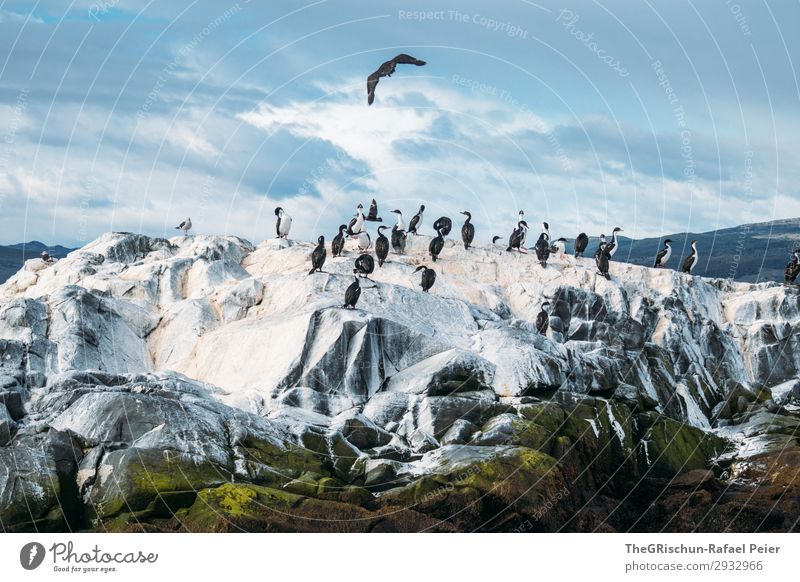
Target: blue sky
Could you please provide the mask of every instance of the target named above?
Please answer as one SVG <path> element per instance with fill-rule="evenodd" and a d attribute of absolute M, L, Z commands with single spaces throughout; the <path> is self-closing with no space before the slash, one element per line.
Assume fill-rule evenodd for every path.
<path fill-rule="evenodd" d="M 294 217 L 293 238 L 331 237 L 358 204 L 377 197 L 385 218 L 393 207 L 410 216 L 423 201 L 431 218 L 471 210 L 481 240 L 508 233 L 520 208 L 533 221 L 549 220 L 555 236 L 607 232 L 617 224 L 635 238 L 677 231 L 703 231 L 744 223 L 799 216 L 800 39 L 789 27 L 800 20 L 800 2 L 669 1 L 487 2 L 249 1 L 0 1 L 0 244 L 33 239 L 78 246 L 111 229 L 172 236 L 174 224 L 191 215 L 197 233 L 235 234 L 257 242 L 274 234 L 274 207 L 281 205 Z M 365 76 L 400 51 L 428 61 L 427 67 L 400 66 L 394 77 L 380 81 L 374 106 L 366 106 Z"/>

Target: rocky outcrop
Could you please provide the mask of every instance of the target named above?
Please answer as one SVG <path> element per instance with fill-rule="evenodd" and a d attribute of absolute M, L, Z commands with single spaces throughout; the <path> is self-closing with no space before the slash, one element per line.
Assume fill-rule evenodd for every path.
<path fill-rule="evenodd" d="M 415 237 L 406 256 L 393 255 L 364 288 L 357 310 L 340 309 L 355 254 L 327 261 L 324 274 L 307 275 L 311 244 L 269 239 L 257 247 L 235 237 L 190 237 L 167 240 L 112 232 L 50 266 L 34 259 L 0 288 L 0 520 L 5 530 L 132 529 L 207 531 L 379 531 L 566 530 L 689 529 L 689 521 L 668 516 L 679 500 L 703 490 L 729 509 L 696 527 L 711 529 L 729 517 L 728 529 L 752 531 L 759 516 L 734 512 L 726 491 L 758 491 L 758 471 L 784 476 L 781 488 L 797 491 L 791 472 L 762 461 L 793 463 L 797 440 L 800 298 L 796 290 L 771 284 L 750 285 L 614 263 L 611 282 L 596 276 L 591 260 L 553 259 L 544 270 L 531 258 L 480 246 L 467 251 L 449 242 L 435 266 L 438 276 L 431 294 L 420 293 L 414 268 L 426 260 L 427 237 Z M 552 303 L 548 336 L 538 335 L 532 323 L 543 300 Z M 770 519 L 764 502 L 760 522 L 782 528 Z"/>

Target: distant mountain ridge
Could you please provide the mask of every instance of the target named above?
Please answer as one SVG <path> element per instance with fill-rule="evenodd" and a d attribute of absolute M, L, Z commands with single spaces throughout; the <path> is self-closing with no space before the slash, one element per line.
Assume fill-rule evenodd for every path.
<path fill-rule="evenodd" d="M 800 217 L 759 223 L 745 224 L 734 227 L 701 233 L 674 233 L 652 238 L 632 239 L 622 236 L 618 237 L 620 247 L 614 258 L 617 262 L 626 262 L 652 268 L 657 252 L 663 247 L 662 241 L 671 238 L 673 253 L 666 267 L 679 270 L 684 258 L 690 253 L 692 240 L 698 240 L 699 263 L 692 274 L 717 278 L 727 278 L 744 282 L 782 281 L 785 267 L 789 261 L 791 252 L 800 247 Z M 591 237 L 584 256 L 591 257 L 598 244 L 598 237 Z M 554 237 L 563 235 L 556 227 L 550 230 Z M 567 249 L 569 253 L 573 251 L 574 239 L 570 239 Z M 610 241 L 610 233 L 605 235 Z"/>
<path fill-rule="evenodd" d="M 59 245 L 49 246 L 39 241 L 31 241 L 26 243 L 20 243 L 9 245 L 0 245 L 0 283 L 4 282 L 21 268 L 26 260 L 39 257 L 42 251 L 47 250 L 52 257 L 57 258 L 63 258 L 74 249 L 69 248 Z"/>

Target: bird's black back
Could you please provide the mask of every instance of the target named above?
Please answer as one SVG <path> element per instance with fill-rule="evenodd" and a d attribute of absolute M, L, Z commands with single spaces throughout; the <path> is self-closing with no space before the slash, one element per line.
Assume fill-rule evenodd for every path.
<path fill-rule="evenodd" d="M 465 248 L 469 248 L 474 238 L 475 230 L 474 226 L 469 221 L 462 226 L 461 232 L 462 240 L 464 244 Z"/>

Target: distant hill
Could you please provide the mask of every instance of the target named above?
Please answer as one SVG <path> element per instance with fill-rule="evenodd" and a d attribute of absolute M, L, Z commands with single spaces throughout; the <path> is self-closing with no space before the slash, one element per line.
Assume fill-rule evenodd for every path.
<path fill-rule="evenodd" d="M 727 278 L 748 282 L 782 281 L 784 269 L 794 249 L 800 248 L 800 217 L 761 223 L 748 224 L 702 233 L 682 233 L 666 234 L 659 238 L 633 239 L 619 237 L 620 247 L 614 260 L 651 267 L 657 252 L 662 246 L 661 241 L 668 238 L 672 240 L 673 254 L 667 267 L 678 270 L 683 260 L 690 252 L 691 240 L 697 240 L 700 260 L 693 274 L 710 277 Z M 591 238 L 585 256 L 592 257 L 597 245 L 597 238 Z M 551 229 L 553 236 L 562 236 L 555 229 Z M 570 240 L 567 249 L 571 251 L 574 240 Z M 610 240 L 609 233 L 605 233 Z"/>
<path fill-rule="evenodd" d="M 0 283 L 4 282 L 21 268 L 25 261 L 30 259 L 39 257 L 42 251 L 47 250 L 53 258 L 63 258 L 74 249 L 67 248 L 60 245 L 50 246 L 38 241 L 32 241 L 27 243 L 21 243 L 4 246 L 0 245 Z"/>

